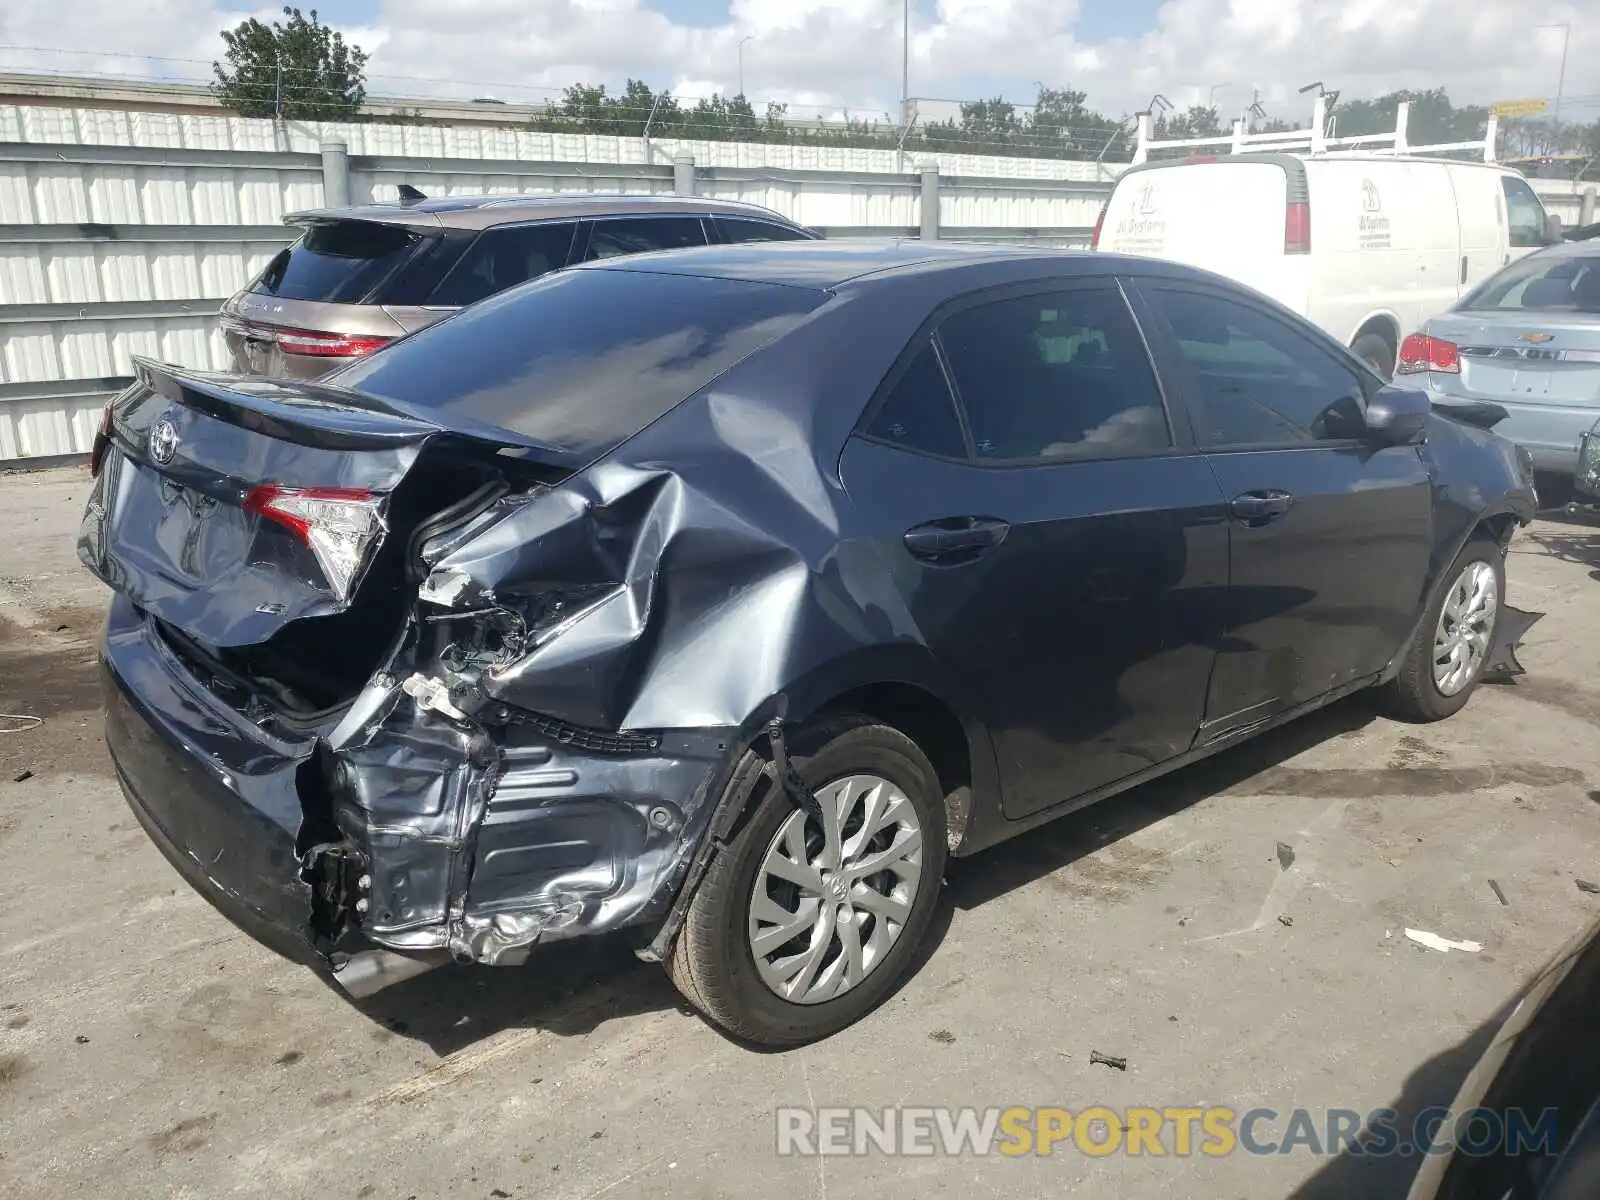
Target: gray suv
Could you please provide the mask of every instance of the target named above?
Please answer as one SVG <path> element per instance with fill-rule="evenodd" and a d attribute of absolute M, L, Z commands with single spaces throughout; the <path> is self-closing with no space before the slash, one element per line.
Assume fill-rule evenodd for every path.
<path fill-rule="evenodd" d="M 763 207 L 694 197 L 606 195 L 484 196 L 425 198 L 412 191 L 413 201 L 294 213 L 287 221 L 304 228 L 303 237 L 274 257 L 262 273 L 221 308 L 221 324 L 236 372 L 276 377 L 317 378 L 404 335 L 434 324 L 464 306 L 567 265 L 637 253 L 709 244 L 810 239 L 818 236 Z"/>

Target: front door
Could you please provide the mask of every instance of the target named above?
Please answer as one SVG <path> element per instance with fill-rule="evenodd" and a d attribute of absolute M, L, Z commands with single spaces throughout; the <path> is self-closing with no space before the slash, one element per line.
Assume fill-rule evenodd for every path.
<path fill-rule="evenodd" d="M 990 729 L 996 750 L 1005 812 L 1015 818 L 1070 800 L 1179 754 L 1190 746 L 1201 718 L 1226 583 L 1227 530 L 1218 486 L 1204 458 L 1174 434 L 1142 339 L 1119 288 L 1103 282 L 985 295 L 948 314 L 907 351 L 896 379 L 845 452 L 841 474 L 858 507 L 882 519 L 879 552 L 891 559 L 906 620 Z"/>
<path fill-rule="evenodd" d="M 1231 563 L 1227 626 L 1207 699 L 1204 740 L 1226 735 L 1383 669 L 1408 637 L 1421 609 L 1432 540 L 1432 493 L 1429 475 L 1416 446 L 1376 447 L 1364 434 L 1366 392 L 1378 383 L 1322 336 L 1232 292 L 1195 285 L 1140 281 L 1139 298 L 1167 377 L 1182 386 L 1196 432 L 1229 507 Z"/>

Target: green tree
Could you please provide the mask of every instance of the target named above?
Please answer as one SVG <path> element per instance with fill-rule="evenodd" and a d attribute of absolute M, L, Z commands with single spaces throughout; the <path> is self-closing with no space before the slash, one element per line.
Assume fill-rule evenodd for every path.
<path fill-rule="evenodd" d="M 321 23 L 314 8 L 308 18 L 297 8 L 283 8 L 287 22 L 274 22 L 269 26 L 253 17 L 222 33 L 227 64 L 215 62 L 212 89 L 225 106 L 244 116 L 318 120 L 352 119 L 365 99 L 364 70 L 369 55 L 358 46 L 346 44 L 341 34 Z"/>
<path fill-rule="evenodd" d="M 1094 159 L 1121 124 L 1086 107 L 1084 92 L 1040 87 L 1037 104 L 1026 118 L 1019 115 L 1016 106 L 1000 97 L 962 104 L 959 118 L 916 127 L 908 133 L 893 123 L 848 117 L 841 122 L 814 125 L 792 122 L 785 105 L 770 103 L 760 115 L 743 96 L 716 95 L 687 104 L 664 91 L 657 93 L 642 81 L 629 79 L 620 95 L 612 95 L 604 85 L 574 85 L 567 88 L 561 100 L 530 122 L 535 129 L 639 137 L 648 129 L 653 137 L 786 143 L 890 149 L 903 145 L 909 151 L 1036 155 L 1047 157 Z"/>
<path fill-rule="evenodd" d="M 1193 105 L 1181 114 L 1160 117 L 1156 125 L 1156 138 L 1177 140 L 1218 136 L 1223 132 L 1218 110 L 1213 106 Z"/>
<path fill-rule="evenodd" d="M 1027 121 L 1028 153 L 1044 156 L 1093 157 L 1099 154 L 1112 134 L 1125 124 L 1086 107 L 1086 93 L 1066 88 L 1056 89 L 1040 85 L 1035 105 Z"/>
<path fill-rule="evenodd" d="M 1393 133 L 1400 102 L 1410 102 L 1407 138 L 1414 145 L 1453 143 L 1483 138 L 1489 110 L 1482 106 L 1473 105 L 1457 107 L 1452 104 L 1444 88 L 1423 91 L 1400 90 L 1369 100 L 1342 101 L 1334 111 L 1336 135 L 1341 136 Z"/>

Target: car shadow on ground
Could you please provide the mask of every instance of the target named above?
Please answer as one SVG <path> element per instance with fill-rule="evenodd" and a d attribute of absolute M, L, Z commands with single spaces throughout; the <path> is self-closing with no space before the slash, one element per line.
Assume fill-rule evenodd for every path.
<path fill-rule="evenodd" d="M 951 901 L 959 908 L 976 907 L 1045 876 L 1203 800 L 1229 790 L 1319 744 L 1367 726 L 1376 715 L 1366 698 L 1356 697 L 1328 707 L 1151 782 L 1048 823 L 1022 837 L 950 864 L 947 892 Z"/>
<path fill-rule="evenodd" d="M 1588 568 L 1591 579 L 1600 580 L 1600 518 L 1584 515 L 1568 516 L 1560 512 L 1540 515 L 1544 518 L 1539 529 L 1526 532 L 1522 536 L 1537 545 L 1542 553 L 1561 561 Z"/>
<path fill-rule="evenodd" d="M 1394 1112 L 1390 1127 L 1399 1137 L 1406 1152 L 1376 1155 L 1357 1149 L 1345 1151 L 1332 1158 L 1292 1195 L 1292 1200 L 1400 1200 L 1407 1195 L 1425 1159 L 1414 1147 L 1416 1139 L 1427 1135 L 1429 1123 L 1420 1120 L 1430 1110 L 1450 1107 L 1470 1071 L 1482 1056 L 1515 1006 L 1513 999 L 1458 1044 L 1420 1064 L 1405 1080 L 1400 1094 L 1386 1106 Z M 1365 1139 L 1356 1139 L 1359 1147 Z"/>
<path fill-rule="evenodd" d="M 668 1009 L 690 1011 L 661 968 L 639 961 L 623 938 L 582 938 L 541 948 L 525 966 L 498 968 L 448 966 L 394 986 L 356 1004 L 359 1011 L 396 1034 L 421 1041 L 442 1056 L 509 1029 L 541 1028 L 563 1036 L 585 1035 L 609 1020 Z M 1359 699 L 1334 705 L 1196 764 L 1046 825 L 1021 838 L 949 865 L 943 897 L 905 980 L 913 979 L 939 948 L 956 909 L 984 904 L 1204 799 L 1235 786 L 1328 739 L 1361 728 L 1374 718 L 1370 707 Z"/>

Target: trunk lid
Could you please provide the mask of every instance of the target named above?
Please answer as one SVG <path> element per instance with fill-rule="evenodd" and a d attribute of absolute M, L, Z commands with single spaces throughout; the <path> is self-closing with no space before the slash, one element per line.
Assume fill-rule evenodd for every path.
<path fill-rule="evenodd" d="M 371 617 L 378 608 L 405 598 L 405 539 L 426 520 L 518 465 L 499 452 L 510 449 L 545 464 L 541 469 L 558 477 L 554 459 L 507 431 L 441 423 L 349 391 L 306 383 L 293 384 L 199 373 L 137 359 L 137 381 L 108 405 L 103 452 L 79 538 L 79 557 L 96 576 L 146 611 L 209 649 L 264 645 L 295 623 L 341 615 Z"/>
<path fill-rule="evenodd" d="M 1426 332 L 1458 347 L 1459 375 L 1432 373 L 1434 385 L 1447 394 L 1502 404 L 1511 416 L 1499 431 L 1529 446 L 1565 450 L 1575 449 L 1577 436 L 1600 415 L 1600 316 L 1567 312 L 1458 310 L 1430 320 Z"/>

